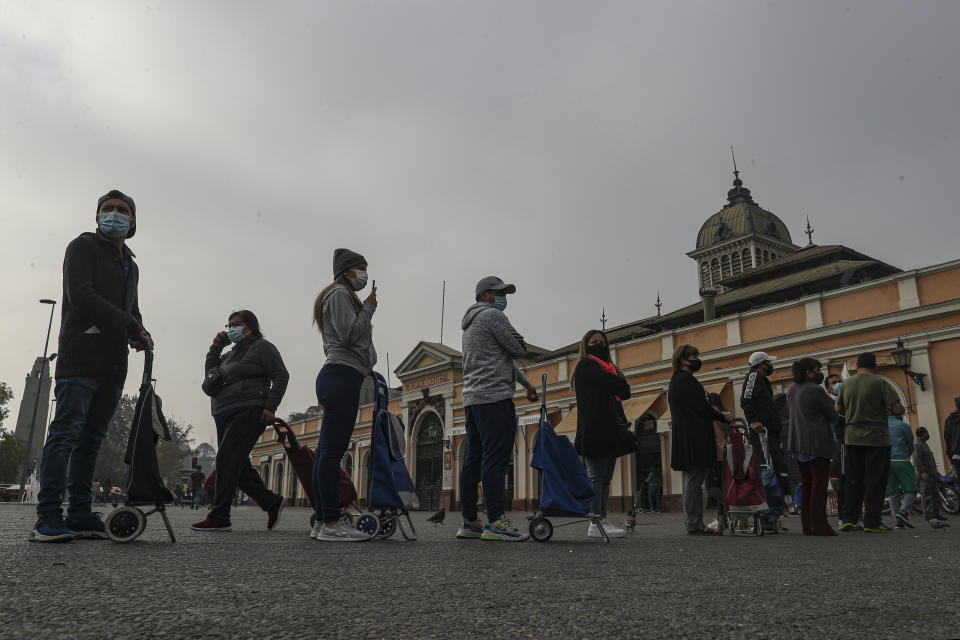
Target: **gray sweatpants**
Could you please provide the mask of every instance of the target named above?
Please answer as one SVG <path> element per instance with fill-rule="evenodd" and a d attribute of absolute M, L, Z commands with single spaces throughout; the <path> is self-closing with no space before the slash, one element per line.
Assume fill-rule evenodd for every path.
<path fill-rule="evenodd" d="M 708 472 L 708 468 L 692 468 L 682 472 L 683 490 L 682 498 L 686 530 L 701 530 L 705 528 L 703 520 L 703 511 L 704 503 L 702 485 Z"/>

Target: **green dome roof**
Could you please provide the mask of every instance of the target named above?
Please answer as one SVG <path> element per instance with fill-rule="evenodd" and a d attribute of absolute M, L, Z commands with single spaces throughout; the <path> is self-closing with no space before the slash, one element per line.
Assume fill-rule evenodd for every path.
<path fill-rule="evenodd" d="M 728 193 L 728 205 L 708 218 L 699 231 L 696 245 L 697 249 L 731 237 L 752 232 L 792 244 L 791 236 L 785 224 L 774 214 L 762 208 L 754 202 L 750 194 L 750 190 L 742 186 L 742 182 L 737 174 L 733 187 Z"/>

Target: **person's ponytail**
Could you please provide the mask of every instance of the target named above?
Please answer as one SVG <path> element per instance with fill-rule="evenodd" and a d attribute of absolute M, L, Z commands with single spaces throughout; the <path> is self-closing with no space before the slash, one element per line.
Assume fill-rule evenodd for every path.
<path fill-rule="evenodd" d="M 350 292 L 357 310 L 362 309 L 362 303 L 357 294 L 348 283 L 343 282 L 343 276 L 341 275 L 333 282 L 325 287 L 315 299 L 313 311 L 313 321 L 317 326 L 322 335 L 323 329 L 323 321 L 322 317 L 323 307 L 323 302 L 329 292 L 336 286 L 344 286 Z"/>

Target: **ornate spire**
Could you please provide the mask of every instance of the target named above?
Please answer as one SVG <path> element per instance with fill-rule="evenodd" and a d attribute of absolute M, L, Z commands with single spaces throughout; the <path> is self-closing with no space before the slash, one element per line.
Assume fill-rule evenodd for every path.
<path fill-rule="evenodd" d="M 728 199 L 728 206 L 742 202 L 750 204 L 757 204 L 752 200 L 750 189 L 743 187 L 743 182 L 739 177 L 739 171 L 736 165 L 735 156 L 733 146 L 731 146 L 731 153 L 733 161 L 734 173 L 733 189 L 729 190 L 727 195 Z"/>
<path fill-rule="evenodd" d="M 812 241 L 812 236 L 815 229 L 810 225 L 809 215 L 807 215 L 806 218 L 807 223 L 806 228 L 804 232 L 808 237 L 808 246 L 812 246 L 814 244 Z"/>
<path fill-rule="evenodd" d="M 657 317 L 661 317 L 661 309 L 662 305 L 659 293 L 659 290 L 657 293 L 657 300 L 655 304 L 655 305 L 657 309 Z"/>
<path fill-rule="evenodd" d="M 605 329 L 607 318 L 605 315 L 605 308 L 602 307 L 602 313 L 601 320 L 602 330 L 605 331 Z"/>

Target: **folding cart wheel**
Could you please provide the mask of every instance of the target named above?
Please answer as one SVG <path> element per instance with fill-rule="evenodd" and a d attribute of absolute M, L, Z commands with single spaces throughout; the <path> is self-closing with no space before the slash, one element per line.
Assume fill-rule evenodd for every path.
<path fill-rule="evenodd" d="M 531 519 L 529 527 L 529 534 L 536 542 L 546 542 L 551 539 L 553 532 L 553 525 L 548 519 L 540 517 Z"/>
<path fill-rule="evenodd" d="M 783 522 L 781 517 L 776 517 L 774 521 L 773 531 L 778 534 L 782 534 L 784 526 Z"/>
<path fill-rule="evenodd" d="M 402 534 L 406 541 L 413 541 L 417 540 L 417 535 L 415 527 L 409 513 L 405 511 L 402 515 L 407 519 L 407 524 L 405 527 L 398 514 L 396 521 Z M 406 527 L 409 526 L 409 532 Z"/>
<path fill-rule="evenodd" d="M 753 519 L 753 529 L 754 536 L 763 536 L 765 527 L 763 517 L 759 515 L 755 515 Z"/>
<path fill-rule="evenodd" d="M 391 517 L 384 509 L 379 513 L 380 527 L 377 536 L 381 539 L 388 539 L 396 532 L 397 526 L 397 517 Z"/>
<path fill-rule="evenodd" d="M 115 509 L 108 515 L 104 524 L 107 535 L 111 540 L 120 543 L 130 542 L 142 534 L 146 526 L 146 517 L 142 511 L 135 507 L 124 506 Z"/>
<path fill-rule="evenodd" d="M 374 513 L 367 513 L 357 517 L 355 524 L 356 529 L 366 534 L 372 538 L 376 536 L 380 529 L 380 520 Z"/>

